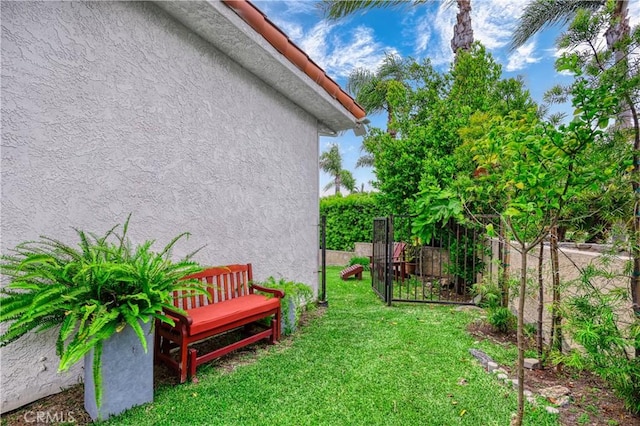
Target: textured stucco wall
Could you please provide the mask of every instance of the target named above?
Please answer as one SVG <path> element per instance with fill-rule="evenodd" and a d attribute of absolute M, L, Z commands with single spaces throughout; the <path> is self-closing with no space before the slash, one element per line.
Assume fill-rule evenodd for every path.
<path fill-rule="evenodd" d="M 630 258 L 622 253 L 617 256 L 603 256 L 600 251 L 594 250 L 571 248 L 569 243 L 560 243 L 558 262 L 560 280 L 562 285 L 560 296 L 562 300 L 584 293 L 574 284 L 580 277 L 580 271 L 590 266 L 615 273 L 609 281 L 598 277 L 591 282 L 606 292 L 613 289 L 628 288 L 630 280 L 621 273 L 626 269 Z M 540 255 L 539 245 L 527 254 L 527 274 L 530 281 L 525 302 L 524 321 L 529 324 L 537 324 L 538 318 L 539 295 L 538 284 L 538 267 Z M 549 243 L 545 243 L 543 255 L 542 271 L 544 288 L 543 301 L 543 333 L 545 341 L 549 340 L 551 325 L 551 307 L 553 301 L 552 286 L 553 279 L 552 274 Z M 517 281 L 520 276 L 522 256 L 513 241 L 509 256 L 509 273 L 511 278 Z M 621 304 L 617 312 L 620 327 L 625 327 L 632 322 L 632 309 L 631 300 Z M 498 281 L 498 268 L 491 268 L 491 272 L 486 274 L 484 278 Z M 517 295 L 512 293 L 510 303 L 511 312 L 517 313 Z M 498 259 L 498 240 L 493 240 L 492 248 L 493 252 L 493 260 Z M 567 349 L 576 346 L 565 333 L 564 342 Z"/>
<path fill-rule="evenodd" d="M 157 239 L 159 248 L 181 231 L 191 231 L 193 236 L 175 250 L 176 257 L 206 244 L 197 259 L 210 265 L 252 261 L 256 280 L 272 275 L 309 283 L 317 292 L 318 206 L 318 137 L 316 120 L 151 3 L 65 3 L 1 2 L 2 82 L 1 245 L 3 253 L 17 244 L 43 234 L 70 242 L 75 241 L 72 227 L 103 232 L 132 213 L 131 240 Z M 7 411 L 78 381 L 83 373 L 78 366 L 66 375 L 58 375 L 52 335 L 29 336 L 1 350 L 1 411 Z"/>

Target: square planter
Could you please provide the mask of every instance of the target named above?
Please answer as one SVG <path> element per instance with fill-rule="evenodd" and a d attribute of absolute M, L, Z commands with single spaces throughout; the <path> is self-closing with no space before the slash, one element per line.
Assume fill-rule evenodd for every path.
<path fill-rule="evenodd" d="M 103 349 L 101 358 L 102 394 L 102 403 L 100 407 L 97 406 L 93 373 L 93 365 L 94 351 L 89 352 L 84 358 L 85 386 L 85 408 L 93 420 L 104 420 L 113 415 L 117 415 L 132 407 L 153 401 L 153 334 L 151 328 L 153 321 L 140 324 L 147 339 L 147 351 L 146 354 L 135 332 L 130 326 L 126 326 L 121 332 L 115 334 L 109 339 L 103 342 Z"/>

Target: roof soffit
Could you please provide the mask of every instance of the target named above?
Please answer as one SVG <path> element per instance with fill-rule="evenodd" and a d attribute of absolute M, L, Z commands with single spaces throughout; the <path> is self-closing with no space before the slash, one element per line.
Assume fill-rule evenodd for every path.
<path fill-rule="evenodd" d="M 340 131 L 353 128 L 357 118 L 336 99 L 332 97 L 320 86 L 265 40 L 263 36 L 255 30 L 231 9 L 219 1 L 160 1 L 155 3 L 184 25 L 210 43 L 277 91 L 317 119 L 319 131 L 324 134 L 334 134 Z"/>

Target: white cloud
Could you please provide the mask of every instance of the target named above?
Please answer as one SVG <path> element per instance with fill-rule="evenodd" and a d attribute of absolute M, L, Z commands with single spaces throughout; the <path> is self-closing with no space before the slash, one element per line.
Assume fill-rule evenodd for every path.
<path fill-rule="evenodd" d="M 453 53 L 451 47 L 451 41 L 458 11 L 457 7 L 446 2 L 441 2 L 437 10 L 426 6 L 421 8 L 422 12 L 414 25 L 414 50 L 416 54 L 428 56 L 434 65 L 449 64 L 453 59 Z M 514 27 L 525 3 L 521 1 L 505 0 L 494 0 L 472 2 L 471 18 L 474 35 L 474 39 L 479 41 L 490 50 L 500 49 L 508 44 Z"/>
<path fill-rule="evenodd" d="M 526 2 L 522 1 L 502 0 L 486 1 L 472 2 L 471 20 L 474 32 L 474 39 L 482 42 L 484 46 L 491 50 L 502 48 L 510 42 L 513 30 L 518 20 L 521 15 Z"/>
<path fill-rule="evenodd" d="M 524 69 L 527 65 L 539 62 L 542 58 L 534 56 L 534 54 L 536 43 L 534 39 L 519 48 L 513 53 L 509 57 L 508 62 L 506 66 L 506 71 L 516 71 Z"/>
<path fill-rule="evenodd" d="M 346 31 L 348 24 L 342 23 L 333 23 L 323 20 L 314 25 L 310 30 L 296 38 L 291 37 L 309 57 L 326 71 L 330 75 L 334 77 L 347 77 L 354 68 L 365 68 L 373 71 L 380 65 L 386 53 L 397 53 L 396 49 L 384 45 L 375 39 L 374 31 L 369 27 L 362 25 Z"/>

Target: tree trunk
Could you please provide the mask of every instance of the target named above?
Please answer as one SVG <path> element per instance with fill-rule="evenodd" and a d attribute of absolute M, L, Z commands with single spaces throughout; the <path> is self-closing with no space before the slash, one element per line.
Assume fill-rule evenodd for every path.
<path fill-rule="evenodd" d="M 536 340 L 538 355 L 539 360 L 542 360 L 543 354 L 543 325 L 544 303 L 544 280 L 543 271 L 544 249 L 544 243 L 542 240 L 540 243 L 540 247 L 538 263 L 538 283 L 539 289 L 538 302 L 537 333 Z"/>
<path fill-rule="evenodd" d="M 558 230 L 557 226 L 554 226 L 551 231 L 551 239 L 550 250 L 552 273 L 552 299 L 551 314 L 552 318 L 550 343 L 552 348 L 562 352 L 562 330 L 561 326 L 562 318 L 559 308 L 560 298 L 560 280 L 559 271 L 558 238 Z"/>
<path fill-rule="evenodd" d="M 524 413 L 524 354 L 525 350 L 524 329 L 524 311 L 526 295 L 527 271 L 527 255 L 529 250 L 525 242 L 520 243 L 521 253 L 521 275 L 518 298 L 517 327 L 517 336 L 518 356 L 517 365 L 518 395 L 518 404 L 517 415 L 514 424 L 516 426 L 521 426 L 523 421 Z"/>
<path fill-rule="evenodd" d="M 509 274 L 510 260 L 509 243 L 507 240 L 507 234 L 505 225 L 501 223 L 499 242 L 499 255 L 502 262 L 502 269 L 500 278 L 500 285 L 502 296 L 501 307 L 508 307 L 509 303 Z"/>
<path fill-rule="evenodd" d="M 614 52 L 614 56 L 615 62 L 623 65 L 626 73 L 628 68 L 626 56 L 627 52 L 616 48 L 616 44 L 624 38 L 630 35 L 630 30 L 628 14 L 628 0 L 618 0 L 615 4 L 615 8 L 613 14 L 613 22 L 605 33 L 606 40 L 608 49 Z M 617 119 L 617 127 L 624 129 L 629 129 L 633 127 L 633 122 L 631 109 L 629 105 L 624 105 Z M 621 104 L 626 104 L 625 100 L 621 100 Z"/>
<path fill-rule="evenodd" d="M 459 49 L 469 50 L 474 40 L 471 19 L 471 4 L 470 0 L 457 0 L 458 13 L 456 17 L 456 23 L 454 26 L 453 37 L 451 42 L 451 46 L 454 53 L 456 55 Z"/>
<path fill-rule="evenodd" d="M 387 132 L 390 136 L 391 138 L 396 139 L 397 132 L 393 127 L 393 109 L 391 105 L 388 105 L 387 108 L 388 113 L 387 116 Z"/>

